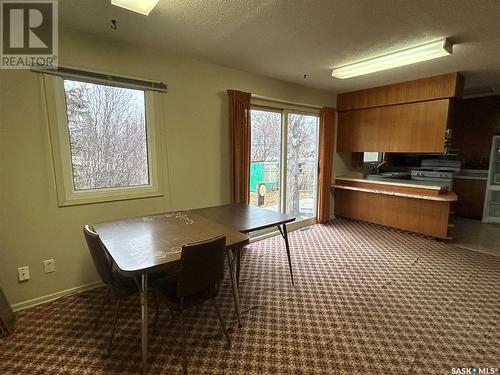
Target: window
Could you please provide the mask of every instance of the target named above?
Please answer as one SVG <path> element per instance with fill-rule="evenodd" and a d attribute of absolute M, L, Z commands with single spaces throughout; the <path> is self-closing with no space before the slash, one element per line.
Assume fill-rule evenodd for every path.
<path fill-rule="evenodd" d="M 113 86 L 109 84 L 93 83 L 53 76 L 45 76 L 45 83 L 58 195 L 60 206 L 161 195 L 158 160 L 161 144 L 157 144 L 158 132 L 155 127 L 161 113 L 156 107 L 158 94 L 140 89 Z"/>
<path fill-rule="evenodd" d="M 371 162 L 377 162 L 382 160 L 382 153 L 376 152 L 364 152 L 363 155 L 363 161 L 364 163 Z"/>

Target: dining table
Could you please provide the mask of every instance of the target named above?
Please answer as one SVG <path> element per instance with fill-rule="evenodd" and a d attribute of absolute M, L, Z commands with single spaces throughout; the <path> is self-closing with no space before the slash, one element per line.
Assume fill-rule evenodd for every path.
<path fill-rule="evenodd" d="M 128 218 L 94 224 L 93 228 L 98 233 L 103 244 L 116 265 L 118 271 L 122 274 L 136 279 L 140 290 L 141 312 L 141 344 L 143 371 L 147 367 L 148 347 L 148 275 L 159 270 L 180 259 L 183 245 L 194 242 L 207 240 L 220 235 L 226 236 L 226 252 L 233 297 L 239 326 L 241 326 L 241 318 L 239 294 L 238 288 L 241 268 L 241 255 L 243 247 L 249 243 L 249 234 L 260 230 L 277 227 L 284 240 L 288 259 L 291 281 L 294 283 L 288 233 L 286 225 L 295 220 L 293 216 L 267 209 L 239 203 L 229 204 L 182 211 L 175 211 L 140 217 Z M 236 270 L 234 270 L 234 254 L 236 254 Z"/>
<path fill-rule="evenodd" d="M 141 310 L 141 343 L 143 370 L 147 367 L 148 345 L 148 274 L 158 271 L 170 263 L 180 259 L 183 244 L 206 240 L 221 235 L 226 235 L 226 250 L 233 294 L 239 325 L 241 324 L 238 289 L 233 264 L 233 251 L 239 252 L 241 247 L 249 243 L 249 237 L 245 234 L 193 212 L 181 211 L 176 211 L 141 217 L 130 218 L 94 224 L 94 228 L 115 264 L 119 272 L 124 275 L 139 279 Z"/>

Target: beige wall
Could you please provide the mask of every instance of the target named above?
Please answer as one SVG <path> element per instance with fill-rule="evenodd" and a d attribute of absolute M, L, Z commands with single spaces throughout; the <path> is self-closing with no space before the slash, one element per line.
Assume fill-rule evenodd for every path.
<path fill-rule="evenodd" d="M 83 240 L 81 228 L 84 224 L 154 213 L 171 209 L 181 209 L 229 202 L 227 101 L 225 90 L 229 88 L 296 102 L 334 106 L 336 101 L 332 93 L 303 87 L 232 69 L 167 54 L 154 49 L 119 43 L 70 30 L 60 30 L 60 50 L 62 65 L 78 67 L 164 81 L 168 84 L 168 93 L 164 94 L 165 118 L 164 126 L 168 165 L 167 189 L 170 193 L 163 197 L 142 199 L 59 208 L 57 204 L 44 104 L 41 96 L 40 75 L 26 71 L 0 71 L 0 284 L 12 305 L 95 282 L 98 278 Z M 31 281 L 17 283 L 17 268 L 29 264 L 31 271 Z M 55 258 L 56 273 L 43 274 L 42 260 Z"/>

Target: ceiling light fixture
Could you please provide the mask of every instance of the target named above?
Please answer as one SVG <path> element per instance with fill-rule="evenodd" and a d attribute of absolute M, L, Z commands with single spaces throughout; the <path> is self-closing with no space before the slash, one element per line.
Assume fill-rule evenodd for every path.
<path fill-rule="evenodd" d="M 158 4 L 159 0 L 111 0 L 111 4 L 120 7 L 148 16 L 152 9 Z"/>
<path fill-rule="evenodd" d="M 416 63 L 448 55 L 452 53 L 453 45 L 447 38 L 442 39 L 401 50 L 365 60 L 360 61 L 340 67 L 332 69 L 332 76 L 337 78 L 344 79 L 390 69 L 402 66 Z"/>

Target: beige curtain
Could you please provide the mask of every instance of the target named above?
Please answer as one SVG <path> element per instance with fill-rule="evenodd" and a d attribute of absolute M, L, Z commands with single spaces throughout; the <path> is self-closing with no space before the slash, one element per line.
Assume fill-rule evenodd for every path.
<path fill-rule="evenodd" d="M 229 99 L 229 116 L 230 138 L 231 177 L 231 186 L 232 202 L 249 204 L 249 185 L 250 163 L 250 102 L 251 94 L 234 90 L 227 90 Z"/>
<path fill-rule="evenodd" d="M 333 154 L 335 134 L 335 108 L 327 107 L 322 107 L 320 114 L 320 137 L 319 160 L 319 172 L 318 181 L 319 185 L 318 202 L 318 214 L 317 218 L 318 222 L 323 223 L 328 220 L 329 216 L 330 188 L 332 176 Z"/>

